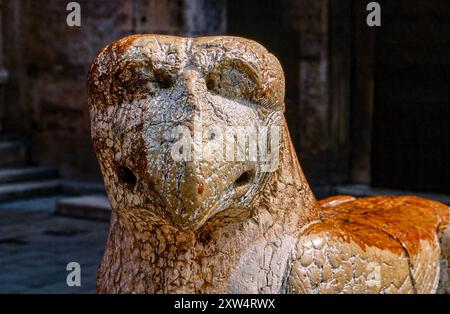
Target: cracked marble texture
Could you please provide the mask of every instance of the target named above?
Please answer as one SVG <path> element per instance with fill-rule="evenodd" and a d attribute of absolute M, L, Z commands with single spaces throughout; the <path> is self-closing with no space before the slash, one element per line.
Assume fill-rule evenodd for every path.
<path fill-rule="evenodd" d="M 284 76 L 279 61 L 262 46 L 248 39 L 227 36 L 191 38 L 157 35 L 132 35 L 103 48 L 92 63 L 88 80 L 89 103 L 92 139 L 113 211 L 110 230 L 102 263 L 98 271 L 97 290 L 101 293 L 424 293 L 447 292 L 449 254 L 449 207 L 440 203 L 416 197 L 374 197 L 357 199 L 350 196 L 338 196 L 317 202 L 304 176 L 293 148 L 284 116 Z M 182 156 L 189 158 L 191 151 L 220 142 L 223 129 L 243 130 L 247 128 L 271 128 L 280 132 L 280 142 L 271 151 L 278 151 L 278 163 L 274 171 L 264 171 L 261 160 L 229 160 L 217 158 L 192 158 L 174 159 L 173 152 L 182 130 L 193 136 L 192 145 L 176 151 Z M 248 153 L 250 144 L 232 146 L 233 155 L 240 149 Z M 195 133 L 200 122 L 202 129 L 217 131 Z"/>

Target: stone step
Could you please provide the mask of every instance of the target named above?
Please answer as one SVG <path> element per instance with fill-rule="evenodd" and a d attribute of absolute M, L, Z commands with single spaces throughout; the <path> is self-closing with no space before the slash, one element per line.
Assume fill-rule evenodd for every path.
<path fill-rule="evenodd" d="M 63 193 L 70 195 L 75 195 L 79 196 L 83 195 L 106 194 L 105 188 L 103 182 L 99 181 L 88 181 L 65 179 L 61 179 L 61 183 L 63 188 Z"/>
<path fill-rule="evenodd" d="M 63 215 L 81 218 L 94 219 L 104 220 L 109 221 L 111 213 L 111 207 L 108 200 L 107 196 L 103 194 L 93 194 L 91 195 L 85 195 L 60 199 L 57 205 L 56 213 Z"/>
<path fill-rule="evenodd" d="M 39 196 L 49 195 L 54 194 L 60 192 L 61 188 L 61 184 L 59 180 L 42 180 L 40 181 L 35 181 L 16 183 L 12 183 L 4 184 L 0 185 L 0 201 L 5 201 L 9 200 L 22 199 Z"/>
<path fill-rule="evenodd" d="M 0 169 L 0 184 L 11 183 L 16 182 L 33 181 L 47 179 L 55 179 L 57 176 L 57 172 L 56 168 L 52 167 L 26 167 L 24 168 L 14 168 Z"/>
<path fill-rule="evenodd" d="M 24 143 L 17 141 L 2 141 L 0 144 L 0 168 L 23 167 L 26 163 L 26 153 L 27 151 L 26 146 Z"/>

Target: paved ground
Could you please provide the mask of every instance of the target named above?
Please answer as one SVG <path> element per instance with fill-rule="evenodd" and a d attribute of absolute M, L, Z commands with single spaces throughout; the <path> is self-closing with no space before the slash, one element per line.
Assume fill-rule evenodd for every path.
<path fill-rule="evenodd" d="M 59 197 L 54 196 L 24 201 L 11 202 L 0 204 L 0 293 L 95 293 L 95 281 L 96 271 L 103 253 L 103 248 L 107 237 L 108 223 L 100 221 L 71 218 L 54 215 L 55 205 Z M 68 287 L 66 283 L 66 276 L 70 273 L 66 269 L 67 264 L 74 261 L 81 265 L 81 287 Z"/>

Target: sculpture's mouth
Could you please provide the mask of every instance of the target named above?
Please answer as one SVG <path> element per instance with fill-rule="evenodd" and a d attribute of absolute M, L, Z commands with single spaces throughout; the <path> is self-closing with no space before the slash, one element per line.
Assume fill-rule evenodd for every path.
<path fill-rule="evenodd" d="M 244 199 L 247 194 L 254 186 L 255 182 L 257 178 L 257 171 L 254 166 L 248 165 L 230 177 L 229 183 L 225 185 L 222 191 L 218 194 L 217 199 L 223 202 L 227 200 L 232 199 L 234 203 L 241 203 Z"/>
<path fill-rule="evenodd" d="M 257 186 L 257 171 L 254 166 L 248 165 L 234 175 L 228 184 L 223 185 L 222 190 L 217 191 L 212 197 L 204 199 L 195 209 L 184 207 L 178 208 L 172 212 L 173 221 L 176 226 L 181 229 L 198 229 L 214 216 L 225 216 L 228 211 L 232 209 L 234 213 L 238 207 L 240 211 L 250 211 L 248 206 Z M 190 203 L 188 199 L 181 199 L 182 204 Z M 207 183 L 204 189 L 206 190 L 210 189 Z M 238 215 L 242 217 L 247 215 Z M 221 215 L 216 214 L 223 213 Z"/>
<path fill-rule="evenodd" d="M 251 185 L 255 178 L 255 176 L 256 172 L 254 168 L 245 171 L 232 183 L 237 195 L 241 195 L 243 194 L 249 189 L 249 185 Z"/>
<path fill-rule="evenodd" d="M 146 194 L 152 195 L 150 198 L 156 201 L 152 202 L 147 202 L 141 205 L 127 204 L 121 212 L 125 214 L 130 214 L 136 216 L 152 225 L 168 224 L 180 230 L 197 230 L 214 217 L 215 221 L 223 217 L 229 220 L 233 218 L 247 217 L 251 211 L 250 203 L 259 185 L 260 181 L 256 167 L 252 164 L 248 164 L 243 167 L 230 170 L 233 174 L 229 176 L 226 184 L 222 185 L 220 190 L 218 190 L 219 186 L 209 186 L 208 180 L 200 181 L 207 183 L 199 189 L 196 181 L 192 182 L 187 182 L 190 187 L 196 187 L 196 194 L 190 193 L 183 193 L 179 190 L 171 195 L 181 195 L 176 204 L 180 204 L 182 206 L 171 206 L 170 200 L 153 187 L 150 191 L 148 189 Z M 131 174 L 133 173 L 125 168 L 121 173 L 126 182 L 132 181 L 136 185 L 136 177 Z M 204 199 L 198 198 L 197 194 L 204 194 L 209 191 L 217 191 L 214 195 L 208 196 Z"/>

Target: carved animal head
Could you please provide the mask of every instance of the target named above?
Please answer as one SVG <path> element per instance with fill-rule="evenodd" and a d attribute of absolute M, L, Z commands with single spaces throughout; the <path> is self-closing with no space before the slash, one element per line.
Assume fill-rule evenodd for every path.
<path fill-rule="evenodd" d="M 284 139 L 284 76 L 278 60 L 258 43 L 247 39 L 232 37 L 217 37 L 187 38 L 153 35 L 138 35 L 125 38 L 104 48 L 92 63 L 88 86 L 92 137 L 112 206 L 118 215 L 145 215 L 150 222 L 165 222 L 181 229 L 197 229 L 210 218 L 225 211 L 234 210 L 244 217 L 250 214 L 255 196 L 277 167 L 278 149 Z"/>

